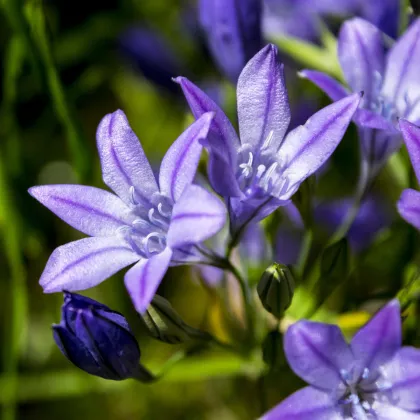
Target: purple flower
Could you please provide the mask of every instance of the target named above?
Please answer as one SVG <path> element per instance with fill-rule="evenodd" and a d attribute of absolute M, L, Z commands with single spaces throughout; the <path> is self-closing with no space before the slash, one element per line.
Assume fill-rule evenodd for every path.
<path fill-rule="evenodd" d="M 263 32 L 268 38 L 283 36 L 291 36 L 300 38 L 311 41 L 318 41 L 320 37 L 323 23 L 328 23 L 329 17 L 339 18 L 343 18 L 351 16 L 359 16 L 367 20 L 379 28 L 388 35 L 395 38 L 398 32 L 400 0 L 343 0 L 339 1 L 333 0 L 264 0 L 263 17 Z"/>
<path fill-rule="evenodd" d="M 341 29 L 338 44 L 338 56 L 346 81 L 352 91 L 364 91 L 361 107 L 355 115 L 355 121 L 359 128 L 359 133 L 361 140 L 363 158 L 374 174 L 387 159 L 401 145 L 401 136 L 397 128 L 397 118 L 404 118 L 415 123 L 420 120 L 420 79 L 417 74 L 420 63 L 420 19 L 417 19 L 386 54 L 381 31 L 368 22 L 361 19 L 355 18 L 344 23 Z M 313 82 L 334 100 L 338 100 L 348 94 L 348 90 L 329 76 L 317 71 L 306 70 L 301 73 Z"/>
<path fill-rule="evenodd" d="M 184 67 L 164 38 L 157 32 L 147 29 L 139 27 L 134 27 L 125 31 L 120 37 L 119 42 L 121 50 L 124 55 L 137 71 L 140 71 L 146 79 L 171 93 L 177 93 L 172 82 L 172 78 L 180 72 Z"/>
<path fill-rule="evenodd" d="M 399 125 L 412 163 L 417 179 L 420 184 L 420 127 L 417 126 L 405 120 L 400 120 Z M 420 230 L 420 192 L 412 189 L 407 189 L 403 191 L 397 205 L 398 211 L 403 218 L 405 220 L 419 230 Z"/>
<path fill-rule="evenodd" d="M 366 420 L 416 420 L 420 419 L 420 401 L 418 397 L 420 390 L 420 351 L 411 347 L 402 347 L 400 308 L 397 300 L 393 300 L 374 316 L 371 321 L 358 331 L 349 345 L 345 340 L 339 328 L 334 325 L 305 321 L 300 321 L 290 327 L 285 336 L 284 346 L 286 357 L 293 371 L 311 385 L 298 391 L 263 416 L 261 420 L 345 420 L 349 419 Z"/>
<path fill-rule="evenodd" d="M 347 237 L 354 252 L 360 252 L 366 249 L 372 242 L 374 238 L 380 231 L 391 223 L 392 217 L 385 203 L 378 197 L 370 195 L 363 201 L 355 218 L 348 232 Z M 323 226 L 331 235 L 340 226 L 344 218 L 354 203 L 354 198 L 345 198 L 329 202 L 321 203 L 316 207 L 314 216 L 316 223 Z"/>
<path fill-rule="evenodd" d="M 291 202 L 287 205 L 282 207 L 282 219 L 276 234 L 274 246 L 274 251 L 275 261 L 287 265 L 293 265 L 298 262 L 304 237 L 304 223 L 300 213 L 296 206 Z"/>
<path fill-rule="evenodd" d="M 224 75 L 235 84 L 240 73 L 247 62 L 262 47 L 261 24 L 261 0 L 199 0 L 199 20 L 206 33 L 208 44 L 216 63 Z"/>
<path fill-rule="evenodd" d="M 97 129 L 97 141 L 104 181 L 116 194 L 92 187 L 76 185 L 49 185 L 30 188 L 30 194 L 73 227 L 92 237 L 79 240 L 57 248 L 51 256 L 40 280 L 40 284 L 47 293 L 65 290 L 75 291 L 87 289 L 96 285 L 126 266 L 136 263 L 125 275 L 125 284 L 136 308 L 140 313 L 145 311 L 170 264 L 188 263 L 202 258 L 194 245 L 210 237 L 221 229 L 225 222 L 226 211 L 220 200 L 192 182 L 195 175 L 202 148 L 200 143 L 207 135 L 213 115 L 208 112 L 188 128 L 172 145 L 162 160 L 158 183 L 138 140 L 122 111 L 117 111 L 104 117 Z"/>
<path fill-rule="evenodd" d="M 123 315 L 92 299 L 76 294 L 64 292 L 64 303 L 62 307 L 62 319 L 59 325 L 53 325 L 53 333 L 56 343 L 63 355 L 79 368 L 93 375 L 112 380 L 121 380 L 138 376 L 139 370 L 140 351 L 137 341 L 133 335 L 127 322 Z"/>
<path fill-rule="evenodd" d="M 248 222 L 261 220 L 281 205 L 285 205 L 299 187 L 300 183 L 317 170 L 330 156 L 340 141 L 360 101 L 360 94 L 349 96 L 323 109 L 315 114 L 302 126 L 297 127 L 286 135 L 290 121 L 290 111 L 287 92 L 283 76 L 283 65 L 279 62 L 277 48 L 270 43 L 250 60 L 239 76 L 237 91 L 238 113 L 240 138 L 236 133 L 231 123 L 221 109 L 203 92 L 186 78 L 180 77 L 175 79 L 181 86 L 194 116 L 198 118 L 206 112 L 213 111 L 215 115 L 206 144 L 210 152 L 209 169 L 209 179 L 214 189 L 227 200 L 231 222 L 231 229 L 233 233 L 240 231 Z"/>

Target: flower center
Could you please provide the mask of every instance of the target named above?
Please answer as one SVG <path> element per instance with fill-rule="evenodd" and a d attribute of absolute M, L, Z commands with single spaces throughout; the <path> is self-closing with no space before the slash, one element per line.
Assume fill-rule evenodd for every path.
<path fill-rule="evenodd" d="M 166 236 L 169 226 L 173 205 L 170 199 L 158 193 L 151 197 L 150 201 L 136 193 L 134 187 L 130 187 L 131 206 L 132 204 L 131 213 L 137 217 L 132 221 L 131 226 L 125 226 L 120 229 L 120 233 L 136 253 L 145 258 L 149 258 L 154 255 L 158 254 L 166 248 Z"/>
<path fill-rule="evenodd" d="M 238 161 L 241 162 L 238 167 L 237 178 L 240 188 L 248 198 L 260 198 L 267 194 L 271 194 L 279 189 L 286 190 L 289 184 L 288 179 L 281 174 L 284 164 L 281 160 L 278 154 L 269 150 L 273 138 L 274 132 L 271 130 L 258 153 L 254 153 L 252 145 L 244 145 L 239 151 L 239 157 Z"/>
<path fill-rule="evenodd" d="M 374 81 L 373 96 L 371 102 L 367 107 L 372 111 L 382 116 L 393 124 L 397 126 L 399 117 L 403 117 L 409 119 L 413 111 L 420 103 L 420 95 L 412 99 L 410 99 L 408 90 L 403 94 L 404 100 L 402 104 L 396 104 L 394 100 L 390 100 L 382 94 L 383 77 L 379 72 L 375 72 L 374 77 Z"/>
<path fill-rule="evenodd" d="M 373 406 L 375 401 L 385 400 L 389 401 L 391 397 L 389 393 L 391 385 L 378 371 L 372 372 L 366 367 L 360 376 L 356 377 L 353 371 L 341 370 L 342 385 L 341 394 L 338 400 L 339 404 L 343 406 L 344 416 L 358 420 L 367 420 L 376 418 Z"/>

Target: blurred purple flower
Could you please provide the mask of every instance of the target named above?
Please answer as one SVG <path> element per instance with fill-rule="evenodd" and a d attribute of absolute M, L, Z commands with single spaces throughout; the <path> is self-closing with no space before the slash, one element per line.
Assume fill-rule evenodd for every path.
<path fill-rule="evenodd" d="M 134 27 L 125 31 L 120 37 L 119 42 L 122 52 L 136 71 L 140 71 L 146 79 L 172 93 L 177 94 L 176 85 L 172 82 L 172 78 L 185 70 L 183 65 L 173 51 L 173 50 L 167 42 L 158 32 L 139 27 Z"/>
<path fill-rule="evenodd" d="M 64 292 L 64 303 L 62 307 L 62 318 L 60 324 L 53 324 L 53 333 L 56 343 L 63 355 L 79 368 L 93 375 L 112 380 L 121 380 L 138 376 L 139 370 L 140 350 L 136 339 L 133 335 L 127 322 L 123 315 L 92 299 L 76 294 Z"/>
<path fill-rule="evenodd" d="M 417 74 L 420 63 L 420 19 L 417 19 L 386 54 L 381 31 L 369 22 L 356 18 L 344 23 L 340 32 L 338 44 L 338 56 L 346 81 L 352 91 L 364 91 L 364 96 L 360 108 L 355 114 L 355 121 L 359 128 L 363 158 L 373 175 L 379 169 L 390 155 L 399 148 L 401 141 L 401 135 L 397 128 L 398 118 L 404 118 L 415 123 L 420 121 L 420 79 Z M 348 94 L 348 90 L 332 78 L 324 73 L 310 70 L 303 70 L 302 75 L 309 79 L 328 94 L 332 100 L 336 101 Z"/>
<path fill-rule="evenodd" d="M 374 316 L 353 338 L 350 344 L 346 342 L 338 326 L 302 320 L 292 325 L 285 334 L 284 346 L 286 357 L 293 371 L 311 385 L 296 392 L 263 416 L 261 420 L 344 420 L 351 419 L 416 420 L 420 419 L 420 401 L 418 397 L 420 390 L 420 350 L 410 347 L 402 347 L 400 307 L 397 300 L 393 300 Z"/>
<path fill-rule="evenodd" d="M 418 181 L 420 184 L 420 127 L 417 126 L 405 120 L 400 120 L 399 124 L 410 158 L 413 167 Z M 405 189 L 400 198 L 397 205 L 400 215 L 409 223 L 419 230 L 420 230 L 420 192 L 412 189 Z"/>
<path fill-rule="evenodd" d="M 270 38 L 282 36 L 291 36 L 311 41 L 318 41 L 321 34 L 322 24 L 327 24 L 331 17 L 342 19 L 352 16 L 358 16 L 366 19 L 388 35 L 394 38 L 397 36 L 399 20 L 400 4 L 400 0 L 343 0 L 339 1 L 333 0 L 264 0 L 263 15 L 263 32 L 266 37 Z"/>
<path fill-rule="evenodd" d="M 130 127 L 123 111 L 117 111 L 104 117 L 97 129 L 97 141 L 104 181 L 117 195 L 92 187 L 76 185 L 52 185 L 33 187 L 28 191 L 40 202 L 73 227 L 92 237 L 79 240 L 60 247 L 53 252 L 39 282 L 47 293 L 65 290 L 76 291 L 93 287 L 126 266 L 136 263 L 125 275 L 125 284 L 136 308 L 140 313 L 145 311 L 170 264 L 184 263 L 201 256 L 193 246 L 210 237 L 220 230 L 225 222 L 226 211 L 220 200 L 192 182 L 194 178 L 202 149 L 200 142 L 206 138 L 213 116 L 208 112 L 188 128 L 172 145 L 162 160 L 158 184 L 147 159 L 135 134 Z"/>
<path fill-rule="evenodd" d="M 238 113 L 240 137 L 236 134 L 235 130 L 225 114 L 208 96 L 186 78 L 179 76 L 176 80 L 181 86 L 194 116 L 198 118 L 205 112 L 213 111 L 215 115 L 206 144 L 210 154 L 209 167 L 209 179 L 214 189 L 227 200 L 230 215 L 232 235 L 237 235 L 248 222 L 262 220 L 278 207 L 286 204 L 305 179 L 313 173 L 327 160 L 341 140 L 360 101 L 360 94 L 349 96 L 323 109 L 315 114 L 302 126 L 297 127 L 286 135 L 290 121 L 290 111 L 287 92 L 283 76 L 283 65 L 279 62 L 277 48 L 270 44 L 249 61 L 239 77 L 237 90 Z"/>
<path fill-rule="evenodd" d="M 352 250 L 357 253 L 362 251 L 368 247 L 380 230 L 391 224 L 392 216 L 389 210 L 381 199 L 376 196 L 371 195 L 366 198 L 361 205 L 357 214 L 348 232 L 347 237 Z M 276 235 L 275 246 L 275 261 L 289 265 L 297 264 L 304 235 L 304 225 L 298 210 L 292 202 L 288 205 L 283 207 L 284 219 L 280 225 Z M 324 229 L 330 234 L 334 233 L 341 224 L 353 204 L 353 198 L 350 197 L 342 199 L 320 203 L 315 206 L 314 213 L 314 219 L 317 226 Z"/>
<path fill-rule="evenodd" d="M 304 236 L 304 223 L 297 207 L 291 202 L 287 205 L 282 207 L 283 219 L 279 227 L 277 232 L 274 246 L 275 250 L 274 251 L 275 261 L 287 265 L 293 265 L 297 263 L 299 258 L 302 243 Z"/>
<path fill-rule="evenodd" d="M 206 34 L 209 47 L 215 61 L 223 74 L 235 84 L 240 73 L 247 62 L 254 54 L 258 52 L 262 45 L 261 26 L 261 0 L 199 0 L 199 20 Z"/>
<path fill-rule="evenodd" d="M 121 52 L 128 62 L 133 67 L 135 71 L 140 72 L 148 81 L 170 93 L 177 96 L 179 95 L 179 89 L 172 79 L 179 74 L 184 74 L 188 72 L 187 66 L 182 61 L 162 35 L 155 31 L 140 27 L 132 27 L 124 32 L 119 39 L 119 44 Z M 204 80 L 199 84 L 205 92 L 218 104 L 222 104 L 224 100 L 224 93 L 221 85 L 217 82 L 210 80 Z"/>
<path fill-rule="evenodd" d="M 371 243 L 377 233 L 382 229 L 390 224 L 392 217 L 385 204 L 378 197 L 370 195 L 362 202 L 357 215 L 348 232 L 347 237 L 354 252 L 360 252 L 367 248 Z M 340 226 L 353 204 L 354 198 L 347 198 L 319 204 L 315 209 L 315 219 L 318 224 L 323 226 L 331 235 Z"/>

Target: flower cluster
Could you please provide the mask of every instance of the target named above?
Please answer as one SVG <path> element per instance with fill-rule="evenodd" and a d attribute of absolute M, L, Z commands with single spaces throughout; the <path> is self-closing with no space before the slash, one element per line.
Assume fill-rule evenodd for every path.
<path fill-rule="evenodd" d="M 124 279 L 128 294 L 148 333 L 155 339 L 170 344 L 220 345 L 244 357 L 260 353 L 272 374 L 282 353 L 292 371 L 309 384 L 264 414 L 262 420 L 318 420 L 420 419 L 420 350 L 402 346 L 403 334 L 399 298 L 404 298 L 404 311 L 418 302 L 418 290 L 411 294 L 408 276 L 414 268 L 404 266 L 401 282 L 389 289 L 372 286 L 368 293 L 390 301 L 347 342 L 338 326 L 309 320 L 322 306 L 342 305 L 336 313 L 355 308 L 345 300 L 350 288 L 347 282 L 369 258 L 363 259 L 366 249 L 399 216 L 420 231 L 420 192 L 410 188 L 411 172 L 399 183 L 405 186 L 393 213 L 370 188 L 392 154 L 405 143 L 416 176 L 420 184 L 420 19 L 414 19 L 397 40 L 398 1 L 386 0 L 378 16 L 376 2 L 346 1 L 294 2 L 267 0 L 201 0 L 198 5 L 198 19 L 217 67 L 236 88 L 236 122 L 231 117 L 235 110 L 220 104 L 186 76 L 170 74 L 178 68 L 175 57 L 168 57 L 167 65 L 160 57 L 165 45 L 148 32 L 135 31 L 123 39 L 124 46 L 138 57 L 144 74 L 175 94 L 183 95 L 195 121 L 172 143 L 155 172 L 122 110 L 107 114 L 99 124 L 96 136 L 103 181 L 109 190 L 83 185 L 47 185 L 30 187 L 29 193 L 52 212 L 87 237 L 58 247 L 51 255 L 39 281 L 45 293 L 64 292 L 61 324 L 53 326 L 54 338 L 61 352 L 75 365 L 93 375 L 112 380 L 131 378 L 149 382 L 158 378 L 140 364 L 140 348 L 124 317 L 102 304 L 72 292 L 91 289 L 128 266 Z M 337 55 L 346 85 L 314 68 L 298 73 L 323 90 L 333 102 L 311 114 L 304 124 L 293 124 L 285 73 L 277 46 L 263 40 L 276 26 L 290 34 L 318 40 L 320 19 L 332 14 L 345 18 L 349 14 L 359 15 L 343 22 L 338 35 Z M 226 303 L 235 337 L 228 343 L 186 323 L 167 300 L 156 293 L 170 266 L 191 265 L 213 299 Z M 315 189 L 334 163 L 331 158 L 353 122 L 359 139 L 361 168 L 356 198 L 315 195 Z M 303 13 L 300 27 L 288 28 L 289 17 L 296 25 L 296 17 L 277 15 L 285 9 L 292 15 Z M 395 168 L 408 167 L 408 158 L 401 154 Z M 342 292 L 341 304 L 332 302 L 337 291 Z M 310 307 L 297 310 L 305 296 Z M 139 46 L 135 39 L 147 40 Z"/>

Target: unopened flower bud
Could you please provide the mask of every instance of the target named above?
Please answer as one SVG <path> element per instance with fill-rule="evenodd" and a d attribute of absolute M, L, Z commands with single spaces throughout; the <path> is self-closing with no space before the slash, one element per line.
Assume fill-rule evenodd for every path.
<path fill-rule="evenodd" d="M 152 337 L 160 341 L 170 344 L 175 344 L 187 342 L 193 340 L 210 340 L 210 335 L 204 332 L 194 328 L 185 323 L 169 302 L 159 295 L 155 295 L 146 312 L 140 316 L 148 331 Z"/>
<path fill-rule="evenodd" d="M 81 369 L 93 375 L 112 380 L 121 380 L 129 378 L 135 378 L 147 381 L 151 381 L 153 377 L 144 367 L 139 367 L 140 351 L 137 341 L 133 335 L 124 316 L 117 312 L 113 311 L 103 304 L 83 296 L 76 294 L 64 292 L 64 303 L 62 307 L 62 319 L 59 325 L 53 325 L 53 333 L 55 341 L 62 353 L 75 365 Z"/>
<path fill-rule="evenodd" d="M 265 270 L 258 284 L 257 291 L 262 304 L 267 311 L 271 313 L 277 318 L 281 318 L 285 310 L 290 306 L 294 292 L 294 280 L 292 275 L 287 266 L 280 264 L 274 263 Z"/>

